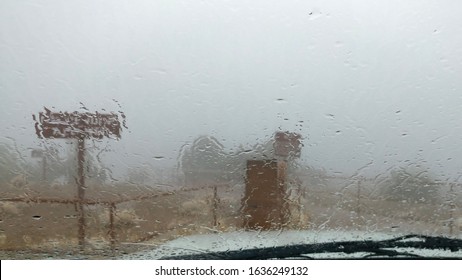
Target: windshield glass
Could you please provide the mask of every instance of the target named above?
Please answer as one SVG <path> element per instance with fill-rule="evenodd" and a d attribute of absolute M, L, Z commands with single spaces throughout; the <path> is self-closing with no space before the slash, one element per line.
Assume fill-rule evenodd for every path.
<path fill-rule="evenodd" d="M 462 124 L 462 74 L 461 4 L 455 1 L 215 1 L 24 1 L 3 0 L 0 4 L 0 237 L 1 258 L 160 258 L 197 253 L 332 242 L 391 239 L 406 235 L 462 238 Z"/>

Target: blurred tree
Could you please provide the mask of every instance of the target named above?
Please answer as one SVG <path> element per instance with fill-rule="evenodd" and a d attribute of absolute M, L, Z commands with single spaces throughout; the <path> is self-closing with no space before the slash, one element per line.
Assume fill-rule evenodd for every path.
<path fill-rule="evenodd" d="M 50 183 L 58 180 L 62 184 L 70 183 L 73 184 L 77 175 L 77 150 L 73 144 L 70 148 L 64 149 L 59 149 L 52 146 L 47 146 L 42 149 L 44 158 L 46 156 L 46 181 Z M 108 171 L 98 159 L 96 153 L 91 148 L 87 148 L 85 154 L 85 175 L 88 180 L 98 183 L 104 183 L 108 177 Z M 41 163 L 33 162 L 29 162 L 27 165 L 27 172 L 32 180 L 39 181 L 43 181 L 43 168 L 42 164 L 43 159 L 37 159 Z"/>
<path fill-rule="evenodd" d="M 140 186 L 141 185 L 146 185 L 153 182 L 153 179 L 146 168 L 136 167 L 138 168 L 129 168 L 128 173 L 128 183 Z"/>
<path fill-rule="evenodd" d="M 428 171 L 424 168 L 420 167 L 408 167 L 406 168 L 400 168 L 392 170 L 391 169 L 389 178 L 382 183 L 382 194 L 387 198 L 393 200 L 404 200 L 410 202 L 428 202 L 435 203 L 440 200 L 440 194 L 438 185 L 433 177 L 429 175 Z"/>
<path fill-rule="evenodd" d="M 16 153 L 12 147 L 5 143 L 0 143 L 0 182 L 4 183 L 9 182 L 14 178 L 20 175 L 24 175 L 25 171 L 24 165 L 20 161 L 20 156 Z"/>
<path fill-rule="evenodd" d="M 243 181 L 245 174 L 246 162 L 249 160 L 261 160 L 276 159 L 274 148 L 274 137 L 262 143 L 258 143 L 249 148 L 244 147 L 242 144 L 232 153 L 226 153 L 222 144 L 215 138 L 211 136 L 204 135 L 197 137 L 189 147 L 183 146 L 180 158 L 182 171 L 184 172 L 186 184 L 194 185 L 202 183 L 220 183 L 232 181 Z M 289 157 L 288 162 L 288 169 L 291 171 L 298 169 L 298 163 L 294 157 Z"/>
<path fill-rule="evenodd" d="M 223 149 L 223 145 L 215 138 L 211 136 L 199 136 L 192 144 L 189 148 L 185 148 L 181 157 L 181 163 L 182 169 L 185 175 L 185 180 L 187 185 L 207 184 L 220 183 L 227 179 L 227 173 L 226 169 L 227 165 L 227 155 Z"/>

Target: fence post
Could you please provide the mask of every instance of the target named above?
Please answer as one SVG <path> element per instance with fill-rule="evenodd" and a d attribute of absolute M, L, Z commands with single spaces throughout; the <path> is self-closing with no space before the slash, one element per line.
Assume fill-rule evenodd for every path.
<path fill-rule="evenodd" d="M 359 217 L 361 213 L 360 214 L 361 208 L 361 188 L 362 178 L 359 178 L 357 182 L 357 201 L 356 212 L 358 217 Z"/>
<path fill-rule="evenodd" d="M 213 205 L 212 209 L 213 219 L 213 226 L 215 229 L 218 225 L 217 216 L 218 205 L 218 201 L 217 186 L 214 186 L 213 189 Z"/>
<path fill-rule="evenodd" d="M 114 222 L 114 218 L 116 207 L 115 203 L 110 203 L 109 214 L 109 223 L 110 221 L 109 228 L 109 232 L 111 248 L 113 249 L 114 248 L 116 239 L 115 234 Z"/>
<path fill-rule="evenodd" d="M 84 152 L 85 146 L 84 137 L 85 136 L 81 135 L 77 140 L 78 146 L 77 144 L 78 160 L 78 176 L 77 180 L 78 190 L 78 234 L 79 246 L 84 250 L 85 242 L 85 215 L 84 210 L 85 188 L 84 163 L 85 158 L 84 157 Z"/>
<path fill-rule="evenodd" d="M 449 210 L 449 235 L 453 235 L 454 231 L 454 221 L 455 203 L 454 199 L 455 197 L 454 189 L 454 185 L 452 182 L 450 185 L 449 195 L 450 193 L 449 205 L 450 209 Z"/>

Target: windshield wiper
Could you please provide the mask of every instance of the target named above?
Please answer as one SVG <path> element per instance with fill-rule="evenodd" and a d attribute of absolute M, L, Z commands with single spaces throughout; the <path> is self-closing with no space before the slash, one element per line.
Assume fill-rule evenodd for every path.
<path fill-rule="evenodd" d="M 355 253 L 365 253 L 366 255 L 359 257 L 353 257 L 354 259 L 363 258 L 386 258 L 425 259 L 462 259 L 462 240 L 439 236 L 416 235 L 412 234 L 395 238 L 376 241 L 372 240 L 346 241 L 333 242 L 309 244 L 302 244 L 272 247 L 246 249 L 220 252 L 210 252 L 197 254 L 174 256 L 163 259 L 173 259 L 186 260 L 190 259 L 223 260 L 240 260 L 247 259 L 251 260 L 266 259 L 284 259 L 291 258 L 314 259 L 313 254 L 334 253 L 354 254 Z M 456 257 L 441 257 L 437 255 L 428 256 L 405 252 L 401 249 L 448 250 L 452 252 L 460 251 L 460 256 Z M 322 257 L 318 257 L 315 259 L 322 259 Z"/>

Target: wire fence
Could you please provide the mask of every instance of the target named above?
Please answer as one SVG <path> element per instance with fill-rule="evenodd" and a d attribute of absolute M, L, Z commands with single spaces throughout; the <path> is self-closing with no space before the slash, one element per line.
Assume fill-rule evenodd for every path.
<path fill-rule="evenodd" d="M 28 247 L 43 247 L 46 243 L 50 244 L 59 237 L 71 245 L 78 245 L 82 249 L 98 240 L 103 240 L 113 248 L 120 242 L 142 242 L 161 235 L 168 239 L 168 233 L 176 230 L 186 220 L 190 222 L 188 226 L 192 228 L 202 227 L 211 230 L 216 229 L 220 225 L 219 218 L 224 215 L 220 211 L 220 200 L 219 193 L 225 194 L 230 189 L 229 185 L 208 185 L 199 187 L 177 188 L 173 191 L 157 191 L 128 197 L 121 195 L 111 199 L 88 199 L 47 197 L 20 196 L 1 198 L 3 227 L 0 238 L 1 249 L 10 249 Z M 83 209 L 83 213 L 78 212 Z"/>
<path fill-rule="evenodd" d="M 172 187 L 170 192 L 167 187 L 157 190 L 142 188 L 137 192 L 118 194 L 110 188 L 98 191 L 100 196 L 85 199 L 53 197 L 27 194 L 1 198 L 1 217 L 0 248 L 10 250 L 25 248 L 37 248 L 45 250 L 68 247 L 93 249 L 101 247 L 116 249 L 124 244 L 160 244 L 169 240 L 186 235 L 238 230 L 242 228 L 243 220 L 241 211 L 244 185 L 221 184 L 192 187 Z M 377 192 L 378 186 L 374 181 L 358 178 L 340 181 L 337 177 L 314 184 L 288 184 L 287 196 L 290 218 L 286 229 L 311 229 L 315 230 L 334 229 L 372 231 L 395 231 L 400 230 L 417 233 L 453 235 L 461 233 L 462 204 L 460 196 L 462 185 L 441 185 L 441 203 L 413 202 L 386 199 Z M 79 205 L 83 205 L 84 213 L 79 213 Z M 83 226 L 79 214 L 84 217 Z M 84 227 L 84 234 L 78 230 Z"/>

